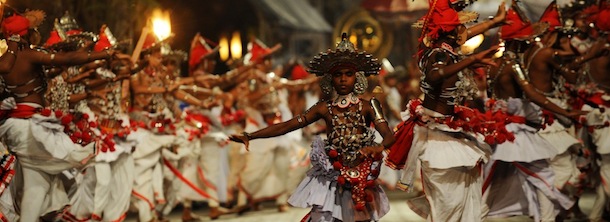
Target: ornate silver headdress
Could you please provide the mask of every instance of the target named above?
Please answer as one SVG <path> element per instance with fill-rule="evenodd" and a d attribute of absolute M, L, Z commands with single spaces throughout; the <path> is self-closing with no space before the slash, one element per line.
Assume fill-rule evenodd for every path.
<path fill-rule="evenodd" d="M 328 50 L 319 54 L 312 59 L 309 64 L 309 72 L 322 77 L 338 65 L 347 65 L 352 67 L 359 72 L 363 72 L 367 76 L 372 75 L 376 75 L 380 72 L 381 65 L 375 57 L 363 51 L 358 51 L 348 39 L 346 33 L 342 33 L 342 41 L 338 43 L 335 50 Z"/>

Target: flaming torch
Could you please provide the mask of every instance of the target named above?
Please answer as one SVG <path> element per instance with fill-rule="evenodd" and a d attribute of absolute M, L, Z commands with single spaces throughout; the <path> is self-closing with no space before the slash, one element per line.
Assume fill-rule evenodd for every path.
<path fill-rule="evenodd" d="M 170 12 L 157 9 L 153 11 L 153 15 L 151 19 L 152 26 L 153 32 L 159 41 L 162 41 L 170 37 L 172 33 L 171 32 L 171 22 L 169 13 Z"/>
<path fill-rule="evenodd" d="M 163 11 L 159 9 L 155 9 L 149 22 L 147 26 L 143 27 L 141 34 L 134 50 L 132 54 L 132 61 L 137 61 L 139 57 L 144 43 L 147 35 L 151 32 L 155 35 L 158 43 L 168 38 L 172 35 L 171 30 L 171 22 L 170 17 L 168 11 Z"/>

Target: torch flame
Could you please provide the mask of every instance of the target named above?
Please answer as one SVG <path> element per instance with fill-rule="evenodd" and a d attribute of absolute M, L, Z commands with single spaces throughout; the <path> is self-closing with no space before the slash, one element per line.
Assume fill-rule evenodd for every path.
<path fill-rule="evenodd" d="M 161 41 L 166 39 L 171 36 L 171 27 L 170 16 L 168 11 L 163 11 L 159 9 L 154 9 L 151 21 L 152 22 L 153 32 L 159 41 Z"/>
<path fill-rule="evenodd" d="M 238 31 L 234 31 L 232 37 L 230 41 L 230 46 L 231 56 L 234 60 L 238 60 L 241 58 L 242 54 L 242 46 L 240 34 Z"/>

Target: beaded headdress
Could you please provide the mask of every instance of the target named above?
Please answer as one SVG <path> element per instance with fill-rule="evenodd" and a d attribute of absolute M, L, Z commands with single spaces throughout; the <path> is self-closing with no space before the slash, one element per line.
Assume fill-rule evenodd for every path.
<path fill-rule="evenodd" d="M 346 33 L 343 33 L 341 41 L 337 45 L 335 50 L 328 50 L 317 55 L 310 61 L 308 71 L 318 76 L 323 76 L 331 73 L 332 70 L 340 66 L 348 66 L 355 69 L 359 72 L 363 72 L 365 76 L 376 75 L 380 72 L 381 65 L 376 58 L 366 52 L 357 50 L 354 46 L 348 39 Z"/>

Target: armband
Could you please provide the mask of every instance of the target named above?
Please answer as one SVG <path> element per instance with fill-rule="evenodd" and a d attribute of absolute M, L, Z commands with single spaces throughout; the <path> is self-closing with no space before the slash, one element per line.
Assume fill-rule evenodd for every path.
<path fill-rule="evenodd" d="M 375 121 L 377 123 L 382 123 L 387 122 L 384 117 L 383 114 L 380 102 L 375 98 L 373 97 L 370 102 L 374 112 L 375 118 L 374 122 Z"/>
<path fill-rule="evenodd" d="M 528 78 L 524 71 L 519 64 L 516 63 L 512 65 L 513 70 L 514 70 L 517 75 L 520 81 L 521 80 L 527 82 L 528 82 Z"/>
<path fill-rule="evenodd" d="M 244 138 L 245 136 L 247 140 L 250 141 L 251 139 L 251 134 L 247 132 L 243 132 Z"/>
<path fill-rule="evenodd" d="M 7 40 L 15 42 L 20 42 L 21 38 L 21 36 L 17 34 L 14 34 L 10 36 Z"/>

